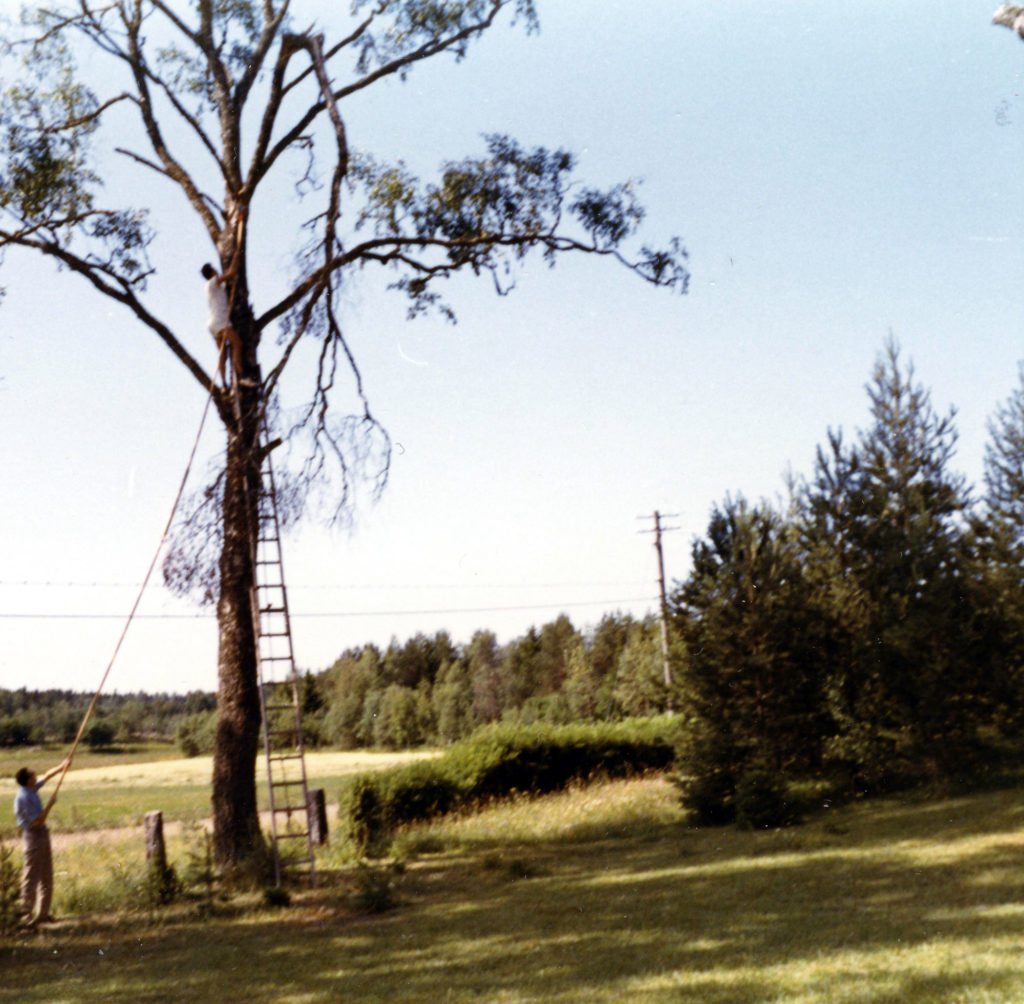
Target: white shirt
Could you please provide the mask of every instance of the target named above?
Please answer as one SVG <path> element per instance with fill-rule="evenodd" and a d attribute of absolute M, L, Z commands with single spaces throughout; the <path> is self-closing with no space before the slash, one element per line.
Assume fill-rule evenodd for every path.
<path fill-rule="evenodd" d="M 230 325 L 230 314 L 229 303 L 225 284 L 220 281 L 219 277 L 215 275 L 207 281 L 206 289 L 209 306 L 208 328 L 215 337 L 222 330 Z"/>

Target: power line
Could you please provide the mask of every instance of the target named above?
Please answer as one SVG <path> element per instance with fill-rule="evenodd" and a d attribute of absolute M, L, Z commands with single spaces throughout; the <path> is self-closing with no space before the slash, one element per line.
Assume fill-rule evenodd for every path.
<path fill-rule="evenodd" d="M 421 584 L 343 583 L 329 584 L 325 583 L 289 585 L 289 591 L 319 591 L 342 590 L 348 591 L 387 590 L 404 590 L 519 589 L 577 588 L 587 586 L 638 586 L 646 584 L 646 580 L 613 580 L 601 581 L 589 580 L 585 581 L 572 581 L 529 583 L 427 583 Z M 45 588 L 139 588 L 140 582 L 130 582 L 27 580 L 0 580 L 0 588 L 20 587 Z"/>
<path fill-rule="evenodd" d="M 646 596 L 628 598 L 514 605 L 461 608 L 449 608 L 394 610 L 295 612 L 290 615 L 294 619 L 343 619 L 365 617 L 393 617 L 511 612 L 550 609 L 562 609 L 599 606 L 608 607 L 619 604 L 636 603 L 658 603 L 657 597 Z M 0 612 L 0 619 L 17 620 L 93 620 L 123 619 L 123 613 L 45 612 Z M 136 613 L 135 620 L 213 620 L 216 616 L 214 611 L 198 611 L 194 613 Z"/>

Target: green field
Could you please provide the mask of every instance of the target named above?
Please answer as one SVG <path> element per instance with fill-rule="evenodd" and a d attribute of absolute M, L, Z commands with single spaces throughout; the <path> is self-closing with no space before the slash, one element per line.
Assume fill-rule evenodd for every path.
<path fill-rule="evenodd" d="M 274 912 L 238 896 L 201 921 L 180 906 L 161 912 L 87 911 L 38 934 L 19 935 L 2 950 L 0 998 L 19 1002 L 206 1001 L 326 1002 L 331 1001 L 659 1002 L 680 1001 L 722 1004 L 1018 1004 L 1024 997 L 1024 804 L 1015 790 L 944 799 L 892 798 L 834 809 L 796 828 L 767 832 L 688 828 L 669 783 L 651 778 L 597 785 L 538 800 L 522 799 L 469 817 L 411 829 L 399 838 L 405 868 L 396 878 L 397 907 L 382 914 L 359 913 L 352 898 L 359 874 L 331 848 L 322 856 L 320 888 L 296 892 L 291 906 Z M 75 887 L 105 873 L 108 885 L 142 849 L 133 834 L 65 834 L 58 839 L 59 882 Z M 167 767 L 168 789 L 181 780 Z"/>
<path fill-rule="evenodd" d="M 147 811 L 162 810 L 166 820 L 188 821 L 202 819 L 210 814 L 211 756 L 168 760 L 175 747 L 151 745 L 115 753 L 78 753 L 60 791 L 57 805 L 50 819 L 50 829 L 57 833 L 141 825 Z M 328 800 L 334 800 L 342 779 L 355 773 L 382 769 L 435 753 L 315 752 L 305 754 L 309 785 L 326 789 Z M 16 788 L 13 774 L 24 763 L 40 771 L 61 761 L 65 752 L 59 748 L 26 752 L 0 752 L 0 800 L 12 803 Z M 0 835 L 12 836 L 16 834 L 12 813 L 0 814 Z M 257 763 L 257 780 L 266 779 L 263 757 Z"/>

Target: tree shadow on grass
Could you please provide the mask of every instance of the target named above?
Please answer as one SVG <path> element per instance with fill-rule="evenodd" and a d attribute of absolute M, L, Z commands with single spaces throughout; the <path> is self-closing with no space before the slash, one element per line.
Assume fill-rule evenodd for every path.
<path fill-rule="evenodd" d="M 647 829 L 642 838 L 541 841 L 454 858 L 441 856 L 417 862 L 404 876 L 399 909 L 376 916 L 354 916 L 343 904 L 344 887 L 332 886 L 302 896 L 291 910 L 180 926 L 84 925 L 73 933 L 47 932 L 2 950 L 3 993 L 24 1002 L 195 1001 L 446 1001 L 695 1001 L 707 1004 L 759 1004 L 786 1001 L 873 1004 L 965 1001 L 1010 1002 L 1024 999 L 1024 843 L 1015 833 L 1023 817 L 1011 792 L 927 803 L 901 799 L 847 809 L 793 830 L 771 833 L 687 830 L 683 825 Z"/>

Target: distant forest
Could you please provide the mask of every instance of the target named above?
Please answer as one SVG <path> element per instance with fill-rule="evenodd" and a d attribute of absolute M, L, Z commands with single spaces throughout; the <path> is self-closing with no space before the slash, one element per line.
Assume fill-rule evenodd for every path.
<path fill-rule="evenodd" d="M 491 631 L 478 631 L 467 645 L 457 645 L 446 632 L 392 642 L 385 650 L 371 644 L 345 651 L 329 669 L 301 677 L 304 729 L 309 746 L 401 748 L 454 742 L 480 726 L 497 720 L 570 722 L 653 714 L 667 707 L 658 624 L 654 621 L 617 614 L 604 617 L 595 629 L 581 633 L 565 615 L 502 646 Z M 175 739 L 189 756 L 211 751 L 215 721 L 215 695 L 197 692 L 186 695 L 102 695 L 84 740 L 95 748 L 147 739 Z M 92 695 L 58 691 L 0 691 L 0 746 L 67 742 L 73 740 Z"/>
<path fill-rule="evenodd" d="M 148 739 L 173 739 L 182 721 L 194 715 L 210 713 L 215 706 L 215 695 L 193 691 L 185 696 L 165 694 L 152 695 L 143 693 L 101 695 L 83 740 L 89 747 L 100 748 Z M 24 688 L 15 691 L 0 689 L 0 746 L 19 746 L 52 743 L 66 744 L 74 740 L 93 695 L 63 690 L 31 691 Z"/>

